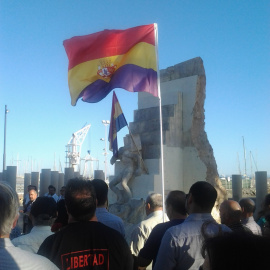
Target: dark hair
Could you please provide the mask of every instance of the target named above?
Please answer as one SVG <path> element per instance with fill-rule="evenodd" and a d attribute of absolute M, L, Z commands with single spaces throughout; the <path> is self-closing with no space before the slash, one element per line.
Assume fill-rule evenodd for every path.
<path fill-rule="evenodd" d="M 217 198 L 217 192 L 215 188 L 209 183 L 205 181 L 198 181 L 192 185 L 189 191 L 190 194 L 192 194 L 192 197 L 195 203 L 199 206 L 204 210 L 211 211 L 214 205 Z"/>
<path fill-rule="evenodd" d="M 37 191 L 37 187 L 34 185 L 28 185 L 29 192 L 30 190 L 34 190 Z"/>
<path fill-rule="evenodd" d="M 53 185 L 49 185 L 48 188 L 49 189 L 54 189 L 55 192 L 56 190 L 56 189 Z"/>
<path fill-rule="evenodd" d="M 256 235 L 252 234 L 240 234 L 232 232 L 233 233 L 227 233 L 214 237 L 207 238 L 204 242 L 202 249 L 202 255 L 204 258 L 207 252 L 209 257 L 210 269 L 213 270 L 236 270 L 243 269 L 247 270 L 252 269 L 268 269 L 269 267 L 268 257 L 270 252 L 270 240 L 269 238 Z"/>
<path fill-rule="evenodd" d="M 267 194 L 264 199 L 264 203 L 263 206 L 265 207 L 270 205 L 270 194 Z"/>
<path fill-rule="evenodd" d="M 34 217 L 35 221 L 35 225 L 51 225 L 52 221 L 51 220 L 56 217 L 57 211 L 57 206 L 55 200 L 51 197 L 38 197 L 33 203 L 31 207 L 30 214 Z"/>
<path fill-rule="evenodd" d="M 68 213 L 77 221 L 87 221 L 91 219 L 95 215 L 96 205 L 96 196 L 94 188 L 90 180 L 84 180 L 77 178 L 73 179 L 70 179 L 67 184 L 66 189 L 65 196 L 65 200 Z"/>
<path fill-rule="evenodd" d="M 181 215 L 186 215 L 185 203 L 186 195 L 183 191 L 175 190 L 170 192 L 169 193 L 166 199 L 166 206 L 171 205 L 173 210 L 178 213 L 183 214 Z"/>
<path fill-rule="evenodd" d="M 257 219 L 258 220 L 263 216 L 265 216 L 265 213 L 266 215 L 268 211 L 269 213 L 270 207 L 269 209 L 270 205 L 270 194 L 267 194 L 264 199 L 262 203 L 262 207 L 260 211 L 258 212 Z"/>
<path fill-rule="evenodd" d="M 97 206 L 104 205 L 106 203 L 108 194 L 108 186 L 105 182 L 104 180 L 96 179 L 95 179 L 91 181 L 95 189 L 97 201 Z"/>
<path fill-rule="evenodd" d="M 31 207 L 31 208 L 30 212 L 32 216 L 37 217 L 38 215 L 45 214 L 51 217 L 56 217 L 57 207 L 57 205 L 55 201 L 52 197 L 38 197 L 34 202 Z"/>
<path fill-rule="evenodd" d="M 54 232 L 58 231 L 58 230 L 63 228 L 64 227 L 68 224 L 68 216 L 65 203 L 65 199 L 62 199 L 57 202 L 57 217 L 54 222 L 51 228 L 51 231 Z"/>
<path fill-rule="evenodd" d="M 244 198 L 239 201 L 239 206 L 240 204 L 241 208 L 244 208 L 244 211 L 248 213 L 254 213 L 256 208 L 255 206 L 255 202 L 251 199 L 247 198 Z"/>

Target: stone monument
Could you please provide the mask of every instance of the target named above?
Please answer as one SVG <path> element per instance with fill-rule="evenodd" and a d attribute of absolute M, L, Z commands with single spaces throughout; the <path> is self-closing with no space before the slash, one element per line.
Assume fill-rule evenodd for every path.
<path fill-rule="evenodd" d="M 218 193 L 218 199 L 215 207 L 213 211 L 214 216 L 218 217 L 218 209 L 220 202 L 226 198 L 226 190 L 222 187 L 217 170 L 217 165 L 214 157 L 213 150 L 208 140 L 207 135 L 204 129 L 205 125 L 205 119 L 204 110 L 206 79 L 205 72 L 202 59 L 198 57 L 160 71 L 162 113 L 163 121 L 162 123 L 163 133 L 164 169 L 165 187 L 165 196 L 170 191 L 175 189 L 182 190 L 187 193 L 191 185 L 197 181 L 205 180 L 212 184 L 216 189 Z M 132 195 L 133 204 L 137 205 L 141 201 L 145 200 L 148 194 L 153 192 L 162 193 L 160 151 L 160 136 L 159 99 L 145 92 L 138 94 L 138 109 L 134 113 L 134 121 L 129 124 L 130 131 L 141 139 L 142 158 L 147 168 L 149 174 L 144 173 L 129 180 L 128 185 Z M 135 218 L 133 213 L 133 221 L 137 221 L 144 216 L 139 212 L 139 217 Z M 116 203 L 116 197 L 112 195 L 110 198 L 110 203 Z M 116 173 L 118 169 L 116 163 L 115 169 Z M 130 211 L 133 211 L 131 206 L 129 205 Z"/>

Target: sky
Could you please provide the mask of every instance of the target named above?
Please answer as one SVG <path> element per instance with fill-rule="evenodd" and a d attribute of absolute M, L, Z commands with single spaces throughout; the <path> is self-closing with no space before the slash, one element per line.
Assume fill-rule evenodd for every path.
<path fill-rule="evenodd" d="M 244 173 L 244 158 L 243 137 L 245 143 L 247 175 L 258 171 L 267 171 L 270 175 L 270 164 L 269 160 L 270 148 L 269 138 L 270 92 L 270 0 L 187 1 L 141 0 L 130 1 L 126 0 L 102 1 L 85 0 L 71 1 L 0 0 L 0 172 L 2 170 L 3 159 L 5 104 L 10 112 L 7 114 L 6 161 L 7 166 L 19 164 L 20 173 L 34 171 L 47 168 L 54 169 L 55 160 L 58 169 L 59 159 L 65 168 L 65 147 L 74 132 L 80 129 L 87 123 L 92 125 L 82 146 L 82 158 L 91 150 L 91 156 L 100 161 L 94 163 L 94 169 L 104 169 L 104 151 L 105 143 L 99 139 L 105 137 L 105 128 L 101 120 L 110 120 L 112 97 L 112 93 L 98 103 L 86 103 L 79 100 L 76 106 L 71 106 L 67 77 L 68 61 L 62 42 L 74 36 L 85 35 L 108 29 L 124 29 L 136 26 L 154 23 L 158 23 L 159 68 L 163 69 L 196 57 L 202 57 L 206 74 L 205 127 L 209 141 L 213 148 L 219 174 L 227 175 Z M 128 92 L 122 89 L 115 89 L 116 93 L 127 121 L 132 123 L 134 111 L 137 107 L 137 94 Z M 123 145 L 122 137 L 129 132 L 125 127 L 118 135 L 118 146 Z M 113 174 L 113 167 L 108 166 L 108 174 Z M 108 163 L 111 156 L 111 151 L 108 155 Z"/>

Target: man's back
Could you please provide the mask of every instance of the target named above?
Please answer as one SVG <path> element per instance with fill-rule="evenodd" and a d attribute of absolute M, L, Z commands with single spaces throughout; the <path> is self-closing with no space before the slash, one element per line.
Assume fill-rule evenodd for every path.
<path fill-rule="evenodd" d="M 253 217 L 254 216 L 241 220 L 241 222 L 242 224 L 247 227 L 251 230 L 253 234 L 260 235 L 262 235 L 261 227 L 256 223 Z"/>
<path fill-rule="evenodd" d="M 182 224 L 172 227 L 166 231 L 161 243 L 156 262 L 154 269 L 156 270 L 173 269 L 179 269 L 183 270 L 192 269 L 197 269 L 203 264 L 204 260 L 201 254 L 201 250 L 203 239 L 203 237 L 201 233 L 201 229 L 204 222 L 210 221 L 215 222 L 211 214 L 206 214 L 191 214 Z M 207 228 L 207 233 L 210 234 L 214 234 L 214 235 L 218 233 L 218 225 L 209 225 Z M 223 231 L 227 231 L 230 232 L 230 229 L 224 225 L 220 225 Z"/>
<path fill-rule="evenodd" d="M 134 255 L 138 256 L 139 252 L 143 247 L 151 232 L 154 227 L 158 224 L 163 222 L 163 211 L 159 210 L 152 213 L 144 220 L 139 223 L 133 231 L 131 237 L 131 250 Z"/>
<path fill-rule="evenodd" d="M 33 253 L 37 253 L 38 250 L 43 241 L 49 236 L 53 234 L 51 231 L 51 227 L 49 226 L 34 226 L 29 234 L 23 235 L 19 237 L 13 239 L 12 242 L 15 246 L 27 251 L 29 251 Z"/>
<path fill-rule="evenodd" d="M 157 224 L 153 229 L 148 238 L 144 246 L 140 251 L 139 254 L 139 258 L 147 259 L 148 260 L 153 261 L 153 266 L 154 266 L 156 259 L 157 254 L 163 237 L 165 233 L 168 229 L 172 227 L 180 224 L 184 222 L 184 219 L 176 219 L 163 223 Z"/>
<path fill-rule="evenodd" d="M 53 262 L 61 269 L 70 269 L 74 268 L 79 269 L 93 269 L 93 266 L 100 266 L 100 269 L 109 270 L 117 269 L 122 270 L 120 269 L 126 270 L 133 269 L 133 260 L 130 251 L 126 242 L 120 233 L 106 226 L 99 222 L 90 221 L 88 222 L 80 222 L 70 223 L 67 227 L 46 239 L 41 246 L 38 252 L 38 254 L 42 255 L 48 258 Z"/>
<path fill-rule="evenodd" d="M 98 220 L 98 221 L 111 228 L 116 230 L 121 233 L 124 238 L 125 236 L 125 231 L 122 219 L 119 217 L 108 212 L 106 208 L 97 208 L 96 211 L 96 216 Z"/>

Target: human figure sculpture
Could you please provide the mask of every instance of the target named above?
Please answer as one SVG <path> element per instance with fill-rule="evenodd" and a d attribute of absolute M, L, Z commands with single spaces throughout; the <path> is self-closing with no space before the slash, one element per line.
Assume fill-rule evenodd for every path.
<path fill-rule="evenodd" d="M 118 160 L 120 160 L 123 166 L 123 169 L 118 174 L 114 176 L 113 180 L 109 183 L 109 186 L 113 192 L 117 195 L 117 202 L 118 204 L 122 204 L 127 202 L 131 199 L 132 195 L 132 194 L 128 185 L 128 183 L 133 177 L 138 176 L 142 174 L 141 163 L 140 157 L 139 153 L 133 152 L 127 148 L 125 147 L 120 147 L 118 153 L 118 157 L 113 156 L 110 161 L 112 165 Z M 120 189 L 116 186 L 120 183 L 123 189 Z"/>

